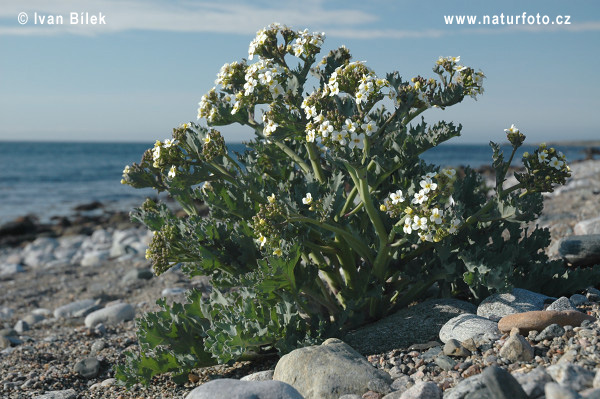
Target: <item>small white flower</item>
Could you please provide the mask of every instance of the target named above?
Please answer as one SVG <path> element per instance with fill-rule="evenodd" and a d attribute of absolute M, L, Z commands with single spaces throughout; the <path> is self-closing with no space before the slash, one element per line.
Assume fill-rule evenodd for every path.
<path fill-rule="evenodd" d="M 545 150 L 538 152 L 538 158 L 539 162 L 543 163 L 548 161 L 548 152 Z"/>
<path fill-rule="evenodd" d="M 426 241 L 433 242 L 433 238 L 432 233 L 431 231 L 427 231 L 425 232 L 419 232 L 419 237 L 421 241 Z"/>
<path fill-rule="evenodd" d="M 282 250 L 279 248 L 278 248 L 273 251 L 273 255 L 280 257 L 282 256 Z"/>
<path fill-rule="evenodd" d="M 405 220 L 404 226 L 403 227 L 403 231 L 407 234 L 411 234 L 412 232 L 412 221 L 410 217 L 407 217 Z"/>
<path fill-rule="evenodd" d="M 503 130 L 507 133 L 519 133 L 519 130 L 513 123 L 509 129 L 505 129 Z"/>
<path fill-rule="evenodd" d="M 554 169 L 560 170 L 564 164 L 564 162 L 553 156 L 549 163 L 550 166 L 556 168 Z"/>
<path fill-rule="evenodd" d="M 323 114 L 321 113 L 318 114 L 318 115 L 313 118 L 313 120 L 317 123 L 321 123 L 325 121 L 325 118 Z"/>
<path fill-rule="evenodd" d="M 389 197 L 392 202 L 394 205 L 405 201 L 405 198 L 401 190 L 397 190 L 397 191 L 390 194 Z"/>
<path fill-rule="evenodd" d="M 275 202 L 275 195 L 273 192 L 271 195 L 267 197 L 268 202 L 272 204 Z"/>
<path fill-rule="evenodd" d="M 267 239 L 262 235 L 260 235 L 258 239 L 260 246 L 261 250 L 263 247 L 266 243 Z"/>
<path fill-rule="evenodd" d="M 306 114 L 306 117 L 309 119 L 314 118 L 317 114 L 315 105 L 311 107 L 307 107 L 304 109 Z"/>
<path fill-rule="evenodd" d="M 314 142 L 315 140 L 315 131 L 316 130 L 312 129 L 307 132 L 306 137 L 307 142 Z"/>
<path fill-rule="evenodd" d="M 410 202 L 413 204 L 421 204 L 426 201 L 428 200 L 428 196 L 426 194 L 424 190 L 420 190 L 419 192 L 414 194 L 414 197 L 412 201 Z"/>
<path fill-rule="evenodd" d="M 422 187 L 422 191 L 425 193 L 430 193 L 428 192 L 433 191 L 437 188 L 437 184 L 432 182 L 431 178 L 430 177 L 426 177 L 425 179 L 420 182 L 420 186 Z"/>
<path fill-rule="evenodd" d="M 367 99 L 364 92 L 361 91 L 357 91 L 355 95 L 355 99 L 357 104 L 361 104 L 362 102 L 366 102 L 367 100 Z"/>
<path fill-rule="evenodd" d="M 333 82 L 335 83 L 331 84 L 328 85 L 329 89 L 329 96 L 339 95 L 339 86 L 338 82 Z"/>
<path fill-rule="evenodd" d="M 442 223 L 443 211 L 438 209 L 439 208 L 434 208 L 430 216 L 430 221 L 431 221 L 438 225 Z"/>
<path fill-rule="evenodd" d="M 175 178 L 176 174 L 176 166 L 174 165 L 172 165 L 168 173 L 168 178 L 172 179 Z"/>
<path fill-rule="evenodd" d="M 283 88 L 280 84 L 270 85 L 270 91 L 272 95 L 272 97 L 276 99 L 277 98 L 281 96 L 284 93 Z"/>
<path fill-rule="evenodd" d="M 371 136 L 377 129 L 375 122 L 371 121 L 370 122 L 362 124 L 361 127 L 367 136 Z"/>
<path fill-rule="evenodd" d="M 345 122 L 344 129 L 348 131 L 349 132 L 355 132 L 356 128 L 356 124 L 350 119 L 349 118 L 345 120 Z"/>
<path fill-rule="evenodd" d="M 279 125 L 272 120 L 269 120 L 265 125 L 263 130 L 263 134 L 268 137 L 269 136 L 273 133 L 274 133 L 277 128 Z"/>
<path fill-rule="evenodd" d="M 442 174 L 446 176 L 451 179 L 455 177 L 456 173 L 457 172 L 453 169 L 449 168 L 448 169 L 444 169 L 442 170 Z"/>
<path fill-rule="evenodd" d="M 341 145 L 343 146 L 347 144 L 346 140 L 347 132 L 344 130 L 340 131 L 342 132 L 334 132 L 332 136 L 332 140 L 337 142 Z"/>
<path fill-rule="evenodd" d="M 319 130 L 319 131 L 324 138 L 328 137 L 330 135 L 329 134 L 333 133 L 334 129 L 333 127 L 328 120 L 326 120 L 320 125 Z"/>
<path fill-rule="evenodd" d="M 307 193 L 305 197 L 302 200 L 303 204 L 308 205 L 310 205 L 312 203 L 313 199 L 311 193 Z"/>
<path fill-rule="evenodd" d="M 458 230 L 458 226 L 460 225 L 461 221 L 455 218 L 451 221 L 451 225 L 448 231 L 451 234 L 455 234 Z"/>
<path fill-rule="evenodd" d="M 351 133 L 350 138 L 349 146 L 351 149 L 358 148 L 362 148 L 363 146 L 363 142 L 358 133 L 353 133 L 355 132 Z"/>
<path fill-rule="evenodd" d="M 427 230 L 427 219 L 424 217 L 414 216 L 413 220 L 412 229 L 415 230 Z"/>
<path fill-rule="evenodd" d="M 165 139 L 164 142 L 163 146 L 164 148 L 168 148 L 174 145 L 174 140 L 172 139 Z"/>

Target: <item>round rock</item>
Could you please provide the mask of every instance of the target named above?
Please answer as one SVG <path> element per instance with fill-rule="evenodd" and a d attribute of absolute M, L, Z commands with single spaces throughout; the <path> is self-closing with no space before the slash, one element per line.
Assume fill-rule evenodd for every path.
<path fill-rule="evenodd" d="M 85 325 L 89 328 L 95 327 L 97 324 L 114 325 L 127 320 L 132 320 L 135 316 L 135 309 L 129 304 L 123 303 L 119 303 L 93 312 L 85 318 Z"/>
<path fill-rule="evenodd" d="M 89 379 L 97 376 L 100 368 L 100 363 L 97 359 L 93 357 L 89 357 L 81 360 L 76 363 L 73 369 L 77 373 L 84 377 Z"/>
<path fill-rule="evenodd" d="M 348 345 L 338 339 L 328 339 L 322 345 L 306 347 L 295 350 L 283 356 L 279 361 L 276 366 L 273 378 L 293 385 L 306 399 L 338 399 L 341 395 L 355 393 L 363 394 L 368 391 L 368 386 L 371 380 L 378 379 L 389 385 L 392 381 L 389 374 L 372 366 L 365 358 Z"/>
<path fill-rule="evenodd" d="M 501 335 L 496 322 L 489 320 L 489 319 L 472 314 L 462 314 L 451 319 L 442 327 L 439 333 L 439 338 L 445 343 L 452 339 L 462 342 L 471 339 L 476 341 L 485 336 L 499 338 Z"/>
<path fill-rule="evenodd" d="M 483 300 L 477 309 L 477 315 L 483 317 L 496 321 L 505 316 L 511 314 L 537 310 L 543 310 L 545 301 L 550 297 L 524 289 L 514 288 L 511 293 L 506 293 L 494 294 Z"/>

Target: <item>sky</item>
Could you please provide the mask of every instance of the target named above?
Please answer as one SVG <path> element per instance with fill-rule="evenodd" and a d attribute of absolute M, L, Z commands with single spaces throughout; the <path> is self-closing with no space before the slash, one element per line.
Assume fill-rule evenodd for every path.
<path fill-rule="evenodd" d="M 379 75 L 398 70 L 405 80 L 417 75 L 434 78 L 432 67 L 439 56 L 461 56 L 461 63 L 485 72 L 485 93 L 476 101 L 469 99 L 444 111 L 432 109 L 423 114 L 428 123 L 442 119 L 463 124 L 463 135 L 454 143 L 484 143 L 504 140 L 504 129 L 514 123 L 533 142 L 571 140 L 600 140 L 600 3 L 595 0 L 559 1 L 510 1 L 494 2 L 468 1 L 360 0 L 254 1 L 233 0 L 217 2 L 182 0 L 3 0 L 0 9 L 0 141 L 90 141 L 153 142 L 170 136 L 171 129 L 186 121 L 195 121 L 200 97 L 213 87 L 216 74 L 224 63 L 248 57 L 248 45 L 258 30 L 276 21 L 294 28 L 326 33 L 322 54 L 346 44 L 356 60 L 364 61 Z M 239 126 L 223 129 L 227 141 L 237 142 L 251 138 L 251 133 Z M 446 24 L 449 16 L 476 16 L 476 24 Z M 505 24 L 482 24 L 483 18 L 503 15 Z M 104 24 L 83 24 L 86 13 Z M 57 23 L 61 15 L 63 24 L 48 24 L 53 18 Z"/>

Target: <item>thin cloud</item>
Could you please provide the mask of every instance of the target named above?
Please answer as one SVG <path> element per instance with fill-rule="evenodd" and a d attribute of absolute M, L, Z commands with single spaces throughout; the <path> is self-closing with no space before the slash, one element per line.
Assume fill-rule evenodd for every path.
<path fill-rule="evenodd" d="M 349 39 L 398 39 L 435 38 L 452 35 L 478 34 L 493 35 L 520 32 L 542 33 L 547 32 L 600 32 L 600 21 L 573 22 L 569 25 L 466 25 L 445 25 L 441 22 L 439 29 L 383 29 L 375 26 L 381 23 L 379 16 L 363 11 L 346 8 L 327 8 L 325 0 L 311 0 L 303 2 L 282 1 L 274 5 L 270 2 L 258 2 L 230 1 L 225 3 L 197 2 L 186 0 L 167 2 L 132 0 L 91 0 L 84 3 L 65 0 L 49 2 L 45 0 L 29 0 L 26 5 L 21 1 L 5 1 L 0 11 L 0 36 L 26 35 L 31 36 L 61 35 L 65 34 L 91 36 L 136 30 L 172 32 L 204 32 L 247 35 L 255 33 L 258 27 L 266 26 L 276 20 L 294 27 L 310 27 L 314 30 L 325 30 L 328 36 Z M 70 25 L 69 20 L 70 12 L 96 14 L 101 13 L 105 15 L 106 25 Z M 63 15 L 64 25 L 49 25 L 35 24 L 34 17 L 35 12 L 39 15 Z M 20 26 L 16 20 L 20 12 L 27 12 L 29 19 L 28 23 Z"/>

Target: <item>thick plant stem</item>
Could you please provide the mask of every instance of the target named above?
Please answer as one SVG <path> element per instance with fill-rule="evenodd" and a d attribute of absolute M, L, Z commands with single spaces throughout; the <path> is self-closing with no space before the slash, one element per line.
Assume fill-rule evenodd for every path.
<path fill-rule="evenodd" d="M 309 165 L 300 158 L 298 154 L 297 154 L 291 149 L 286 145 L 278 141 L 274 141 L 274 144 L 279 148 L 287 155 L 295 161 L 305 173 L 310 173 L 311 169 Z"/>
<path fill-rule="evenodd" d="M 361 240 L 342 228 L 331 224 L 323 222 L 307 217 L 299 215 L 291 215 L 287 218 L 290 223 L 295 221 L 309 223 L 333 232 L 338 234 L 342 237 L 353 247 L 355 251 L 369 263 L 373 264 L 373 258 L 370 253 L 369 249 Z"/>
<path fill-rule="evenodd" d="M 388 241 L 388 234 L 378 212 L 374 207 L 369 190 L 366 173 L 366 169 L 358 171 L 347 163 L 346 166 L 350 175 L 358 189 L 359 194 L 366 211 L 376 231 L 379 241 L 379 251 L 374 263 L 373 271 L 376 277 L 381 280 L 384 278 L 385 270 L 388 260 L 388 251 L 387 247 Z"/>
<path fill-rule="evenodd" d="M 325 183 L 325 179 L 324 174 L 319 157 L 317 153 L 316 147 L 314 143 L 306 143 L 306 147 L 308 152 L 311 164 L 312 165 L 314 174 L 317 179 L 321 184 Z"/>

